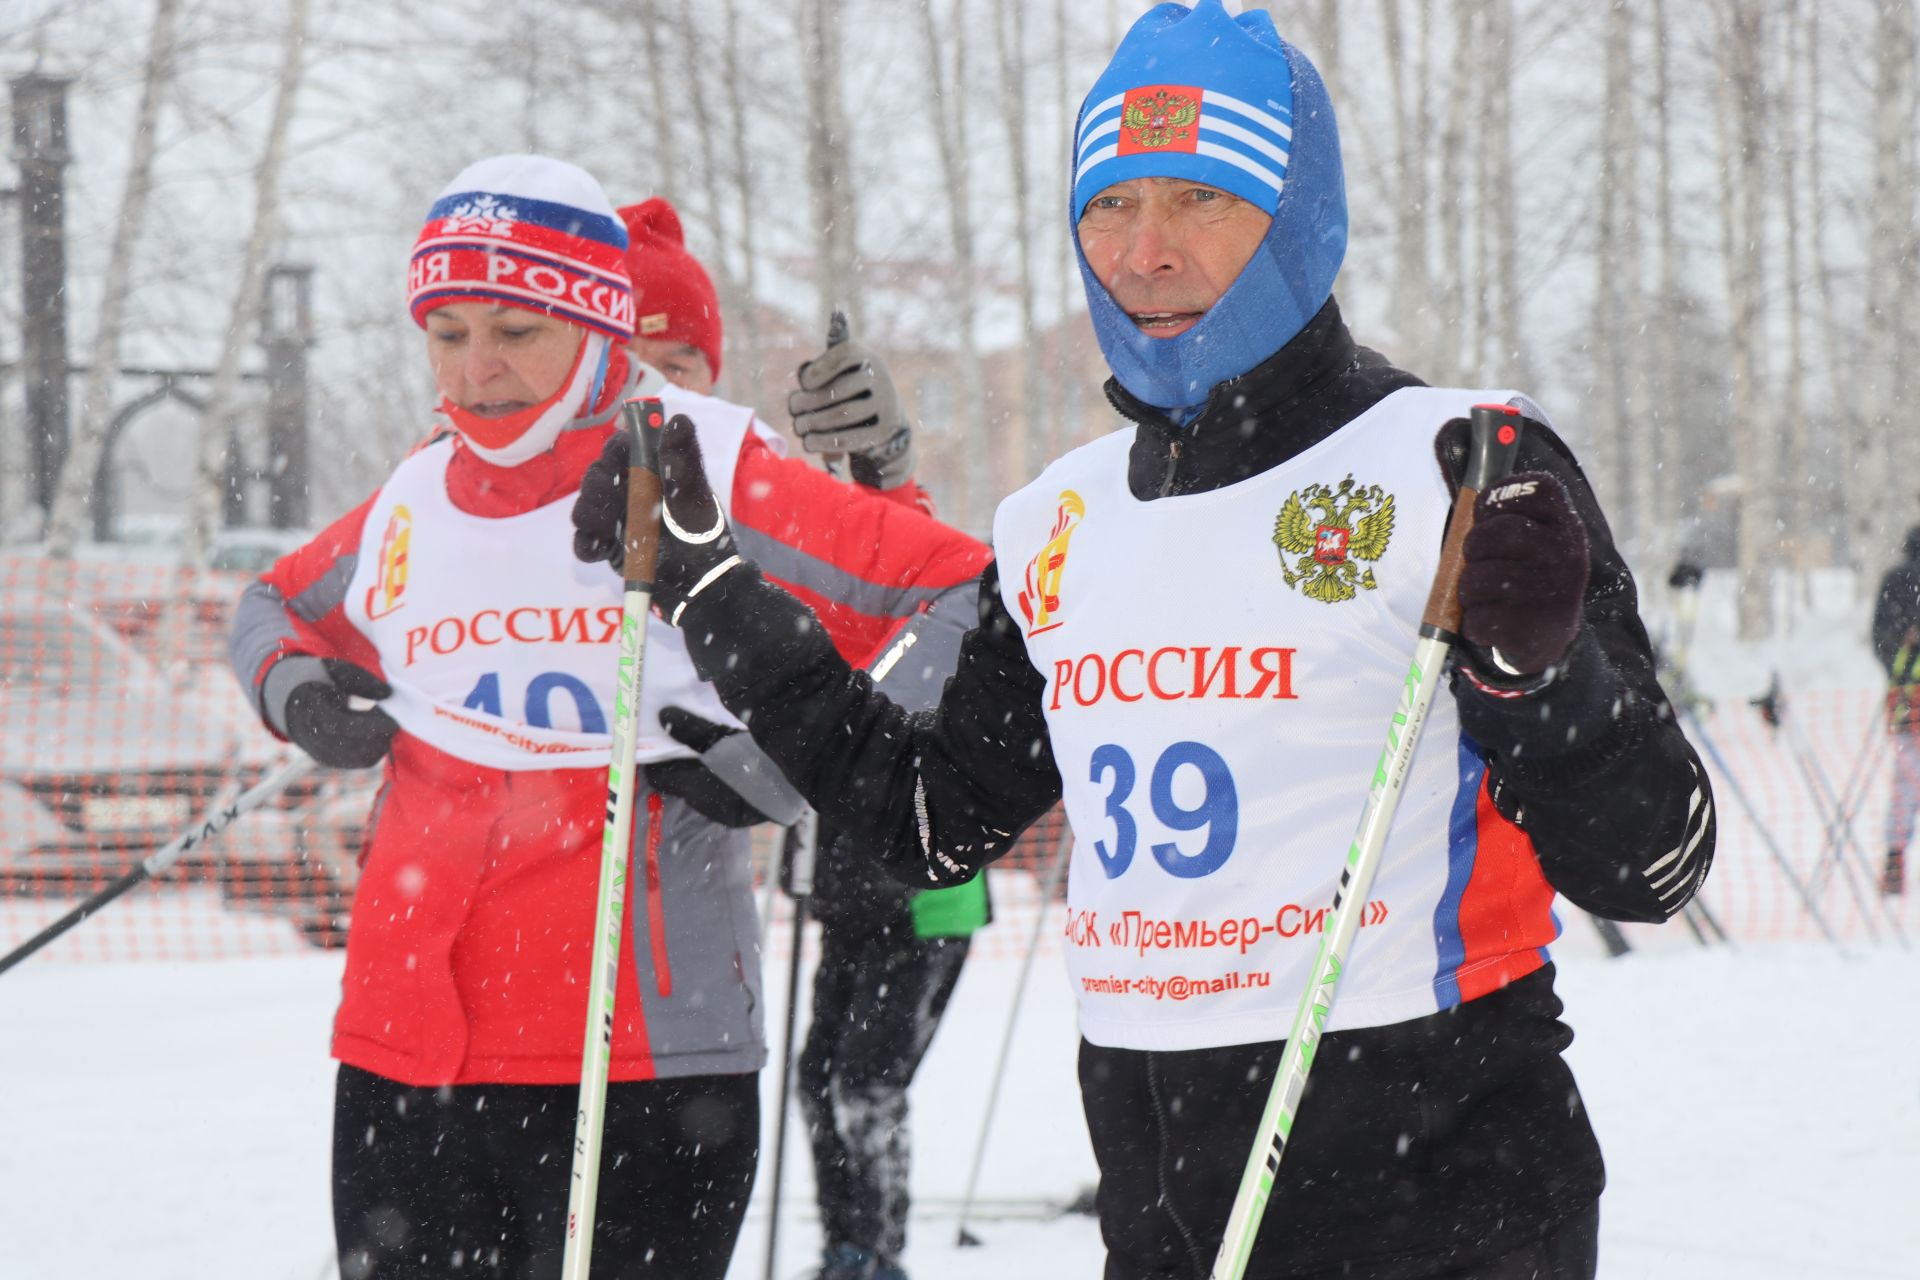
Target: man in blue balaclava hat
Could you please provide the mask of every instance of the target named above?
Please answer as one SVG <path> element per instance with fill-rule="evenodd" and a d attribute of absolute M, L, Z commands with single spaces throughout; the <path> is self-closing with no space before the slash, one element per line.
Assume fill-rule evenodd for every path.
<path fill-rule="evenodd" d="M 1523 427 L 1517 471 L 1477 496 L 1458 592 L 1461 615 L 1448 688 L 1430 707 L 1355 938 L 1245 1273 L 1257 1277 L 1587 1280 L 1595 1274 L 1602 1160 L 1569 1068 L 1551 957 L 1554 894 L 1619 920 L 1668 920 L 1699 890 L 1714 851 L 1714 804 L 1700 762 L 1665 707 L 1630 576 L 1580 468 L 1533 402 L 1513 389 L 1432 388 L 1353 341 L 1331 296 L 1347 230 L 1336 122 L 1317 73 L 1259 11 L 1233 18 L 1218 0 L 1155 6 L 1130 29 L 1078 116 L 1070 216 L 1093 323 L 1113 373 L 1108 398 L 1134 425 L 1069 453 L 1000 505 L 975 628 L 936 708 L 909 715 L 841 662 L 808 612 L 740 556 L 707 492 L 690 425 L 669 426 L 661 443 L 669 515 L 653 599 L 680 625 L 696 666 L 820 813 L 911 885 L 957 884 L 1005 852 L 1023 828 L 1062 798 L 1075 834 L 1064 949 L 1079 1010 L 1081 1095 L 1096 1158 L 1106 1280 L 1204 1275 L 1216 1255 L 1288 1033 L 1407 672 L 1464 460 L 1468 409 L 1492 402 Z"/>

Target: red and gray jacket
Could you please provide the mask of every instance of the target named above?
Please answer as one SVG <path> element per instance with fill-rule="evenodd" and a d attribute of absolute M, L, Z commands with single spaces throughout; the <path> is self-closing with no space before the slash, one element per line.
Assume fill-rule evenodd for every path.
<path fill-rule="evenodd" d="M 476 765 L 401 731 L 393 740 L 363 855 L 332 1048 L 336 1059 L 405 1083 L 566 1083 L 578 1080 L 605 793 L 604 769 L 507 770 Z M 617 993 L 612 1079 L 629 1080 L 756 1070 L 765 1061 L 758 940 L 745 833 L 714 824 L 677 800 L 647 792 L 632 861 L 624 963 Z M 916 485 L 884 495 L 840 484 L 749 431 L 740 447 L 731 494 L 732 531 L 742 550 L 818 614 L 839 651 L 858 661 L 936 596 L 978 576 L 990 556 L 985 546 L 924 515 Z M 376 650 L 343 609 L 375 494 L 249 586 L 238 607 L 229 649 L 237 673 L 271 727 L 267 673 L 289 656 L 342 658 L 384 675 Z M 456 442 L 445 472 L 448 499 L 465 515 L 495 519 L 521 515 L 568 497 L 608 436 L 631 372 L 545 454 L 513 468 L 493 467 Z"/>

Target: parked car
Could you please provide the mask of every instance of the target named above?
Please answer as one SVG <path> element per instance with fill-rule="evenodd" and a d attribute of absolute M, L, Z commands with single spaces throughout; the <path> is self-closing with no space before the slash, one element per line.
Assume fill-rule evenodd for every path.
<path fill-rule="evenodd" d="M 286 751 L 259 726 L 231 677 L 211 666 L 185 667 L 168 679 L 117 632 L 80 605 L 41 594 L 0 593 L 0 893 L 70 899 L 97 891 L 184 830 L 217 800 L 254 784 Z M 248 816 L 203 850 L 195 850 L 168 872 L 169 879 L 215 883 L 232 906 L 289 916 L 310 941 L 337 944 L 337 923 L 351 884 L 351 869 L 332 850 L 344 837 L 310 812 L 324 786 L 312 775 L 284 793 L 276 805 Z"/>

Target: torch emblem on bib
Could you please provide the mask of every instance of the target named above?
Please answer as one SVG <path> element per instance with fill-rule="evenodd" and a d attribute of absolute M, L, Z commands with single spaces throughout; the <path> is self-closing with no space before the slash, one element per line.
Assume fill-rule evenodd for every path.
<path fill-rule="evenodd" d="M 396 504 L 383 535 L 376 583 L 367 591 L 366 610 L 369 619 L 377 619 L 393 612 L 402 606 L 408 579 L 410 533 L 413 524 L 409 508 L 403 504 Z"/>
<path fill-rule="evenodd" d="M 1062 581 L 1070 537 L 1086 513 L 1084 501 L 1073 490 L 1065 490 L 1060 494 L 1055 523 L 1048 541 L 1026 566 L 1022 587 L 1016 599 L 1028 624 L 1028 636 L 1034 636 L 1058 626 L 1065 620 L 1060 618 Z"/>
<path fill-rule="evenodd" d="M 1374 590 L 1378 585 L 1372 570 L 1361 565 L 1378 561 L 1387 548 L 1394 524 L 1394 498 L 1378 485 L 1359 487 L 1350 474 L 1334 490 L 1319 484 L 1291 494 L 1275 519 L 1272 540 L 1279 550 L 1284 581 L 1309 598 L 1330 604 L 1354 598 L 1360 590 Z"/>

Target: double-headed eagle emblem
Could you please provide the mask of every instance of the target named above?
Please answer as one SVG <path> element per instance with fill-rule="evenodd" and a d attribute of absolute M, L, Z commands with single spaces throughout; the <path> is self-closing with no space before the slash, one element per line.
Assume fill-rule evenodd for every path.
<path fill-rule="evenodd" d="M 1159 148 L 1187 137 L 1189 127 L 1198 119 L 1199 105 L 1194 98 L 1162 89 L 1127 102 L 1123 109 L 1122 124 L 1130 133 L 1135 144 L 1144 148 Z"/>
<path fill-rule="evenodd" d="M 1284 581 L 1312 599 L 1331 604 L 1354 598 L 1360 589 L 1371 590 L 1378 586 L 1373 572 L 1355 562 L 1377 562 L 1385 552 L 1394 525 L 1394 499 L 1377 484 L 1359 488 L 1350 474 L 1334 490 L 1321 483 L 1291 494 L 1276 517 L 1272 539 L 1280 551 Z"/>

